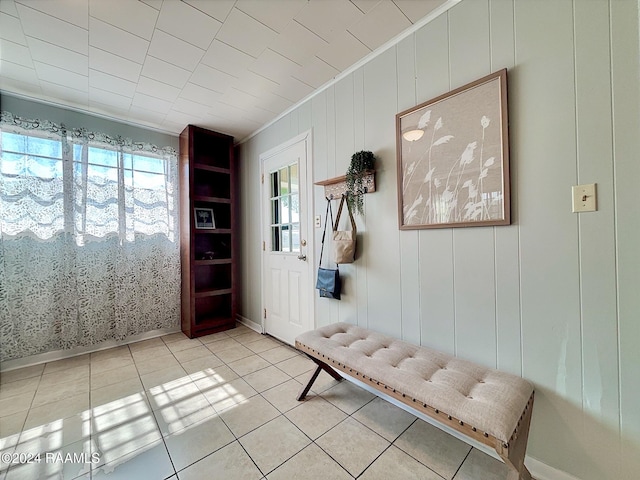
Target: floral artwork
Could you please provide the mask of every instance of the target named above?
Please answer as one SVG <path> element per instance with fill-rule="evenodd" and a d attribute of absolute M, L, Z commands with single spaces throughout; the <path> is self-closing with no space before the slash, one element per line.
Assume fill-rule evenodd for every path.
<path fill-rule="evenodd" d="M 503 70 L 396 115 L 397 135 L 399 214 L 400 229 L 435 228 L 480 225 L 503 225 L 510 224 L 506 91 L 506 70 Z"/>
<path fill-rule="evenodd" d="M 213 209 L 207 208 L 194 208 L 195 224 L 195 229 L 215 229 L 215 223 L 213 213 Z"/>

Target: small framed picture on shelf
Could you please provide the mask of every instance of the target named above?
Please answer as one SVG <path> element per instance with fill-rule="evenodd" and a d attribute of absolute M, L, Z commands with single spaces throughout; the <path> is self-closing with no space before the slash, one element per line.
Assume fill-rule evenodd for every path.
<path fill-rule="evenodd" d="M 213 209 L 207 208 L 201 208 L 197 207 L 194 208 L 195 228 L 198 229 L 215 229 L 215 221 L 213 211 Z"/>

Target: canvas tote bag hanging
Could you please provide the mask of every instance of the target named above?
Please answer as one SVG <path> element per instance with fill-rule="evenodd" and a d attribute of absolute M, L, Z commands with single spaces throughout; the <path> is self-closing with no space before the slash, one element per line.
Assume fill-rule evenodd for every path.
<path fill-rule="evenodd" d="M 356 239 L 357 230 L 355 221 L 348 201 L 346 202 L 351 224 L 351 230 L 341 231 L 342 230 L 337 230 L 342 210 L 347 196 L 343 194 L 339 207 L 333 229 L 332 240 L 333 240 L 332 245 L 333 256 L 335 263 L 342 264 L 353 263 L 355 259 Z"/>
<path fill-rule="evenodd" d="M 341 288 L 341 280 L 339 274 L 339 270 L 337 264 L 335 269 L 325 268 L 322 267 L 322 259 L 328 220 L 331 216 L 331 224 L 333 230 L 333 219 L 331 207 L 331 200 L 327 197 L 327 208 L 325 216 L 325 224 L 322 239 L 322 243 L 317 278 L 316 289 L 318 289 L 320 297 L 331 298 L 340 300 Z"/>

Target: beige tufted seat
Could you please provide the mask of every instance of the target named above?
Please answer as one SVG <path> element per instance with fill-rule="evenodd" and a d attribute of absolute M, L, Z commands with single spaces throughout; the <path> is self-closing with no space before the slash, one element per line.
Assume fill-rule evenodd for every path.
<path fill-rule="evenodd" d="M 512 478 L 531 478 L 523 463 L 533 398 L 533 387 L 529 382 L 517 376 L 481 366 L 426 347 L 418 346 L 402 341 L 356 326 L 345 323 L 337 323 L 302 334 L 296 338 L 296 347 L 309 355 L 318 365 L 316 372 L 299 397 L 301 401 L 322 368 L 338 378 L 333 369 L 339 370 L 369 384 L 426 414 L 496 449 L 503 459 L 515 469 Z M 519 438 L 521 457 L 513 458 L 513 447 Z"/>

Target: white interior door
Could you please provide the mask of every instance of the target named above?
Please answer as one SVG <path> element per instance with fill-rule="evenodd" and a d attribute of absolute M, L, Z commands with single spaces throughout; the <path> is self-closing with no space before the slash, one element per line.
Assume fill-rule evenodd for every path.
<path fill-rule="evenodd" d="M 261 156 L 263 177 L 262 189 L 263 193 L 263 286 L 264 328 L 265 332 L 292 345 L 296 336 L 303 332 L 313 328 L 313 300 L 311 284 L 313 273 L 311 267 L 313 258 L 307 253 L 313 251 L 309 242 L 309 220 L 311 216 L 307 209 L 307 169 L 308 135 L 298 141 Z"/>

